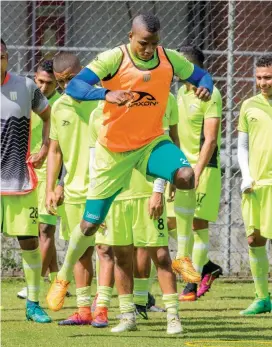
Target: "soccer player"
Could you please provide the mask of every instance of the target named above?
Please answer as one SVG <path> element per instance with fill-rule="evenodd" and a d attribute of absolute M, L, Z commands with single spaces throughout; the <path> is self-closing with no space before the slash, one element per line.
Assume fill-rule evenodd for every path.
<path fill-rule="evenodd" d="M 39 323 L 50 323 L 51 319 L 39 304 L 40 283 L 42 264 L 38 238 L 38 202 L 36 189 L 37 179 L 34 169 L 41 167 L 47 155 L 48 149 L 48 138 L 50 126 L 50 107 L 46 99 L 32 80 L 28 78 L 19 76 L 7 72 L 8 60 L 8 54 L 5 42 L 1 38 L 1 228 L 6 235 L 12 237 L 17 237 L 22 251 L 23 266 L 27 287 L 26 318 Z M 30 156 L 30 120 L 31 110 L 41 117 L 43 124 L 43 137 L 40 149 L 35 155 Z"/>
<path fill-rule="evenodd" d="M 272 54 L 262 57 L 257 61 L 256 68 L 256 83 L 260 93 L 244 101 L 241 108 L 240 113 L 238 129 L 238 160 L 242 175 L 242 182 L 241 186 L 242 196 L 242 213 L 248 241 L 249 249 L 249 258 L 251 271 L 254 281 L 256 294 L 256 298 L 248 308 L 240 312 L 241 315 L 254 315 L 271 311 L 271 307 L 270 294 L 268 288 L 268 281 L 269 265 L 266 247 L 267 239 L 272 239 L 272 145 L 271 137 L 272 129 Z"/>
<path fill-rule="evenodd" d="M 79 102 L 64 94 L 55 102 L 52 109 L 50 139 L 50 145 L 48 154 L 47 169 L 47 199 L 55 203 L 49 207 L 56 211 L 57 199 L 55 188 L 56 182 L 61 166 L 62 162 L 67 172 L 64 179 L 64 194 L 65 198 L 61 213 L 62 221 L 62 228 L 63 236 L 69 238 L 70 234 L 73 229 L 79 229 L 79 224 L 84 210 L 89 181 L 89 161 L 88 128 L 90 114 L 97 105 L 97 101 L 91 101 L 83 103 Z M 86 325 L 91 324 L 92 319 L 90 307 L 91 299 L 90 287 L 93 275 L 92 262 L 92 257 L 94 246 L 94 237 L 90 236 L 85 240 L 88 244 L 74 268 L 74 273 L 76 284 L 76 291 L 78 311 L 67 319 L 59 322 L 59 325 Z M 64 89 L 69 82 L 81 69 L 80 61 L 76 55 L 68 52 L 62 52 L 54 57 L 53 64 L 53 68 L 56 79 L 60 87 Z M 73 268 L 71 267 L 69 280 L 71 280 Z M 60 276 L 65 267 L 57 274 Z"/>
<path fill-rule="evenodd" d="M 171 260 L 168 248 L 168 236 L 166 210 L 160 205 L 161 211 L 157 212 L 157 201 L 162 201 L 161 196 L 158 200 L 158 194 L 163 195 L 164 191 L 157 191 L 156 180 L 152 194 L 152 184 L 146 182 L 145 178 L 135 170 L 132 175 L 129 189 L 117 196 L 106 218 L 107 230 L 100 230 L 96 235 L 96 243 L 112 246 L 115 259 L 115 281 L 119 296 L 121 315 L 120 324 L 110 331 L 115 332 L 120 332 L 136 330 L 136 322 L 135 315 L 131 315 L 131 305 L 133 308 L 133 268 L 134 248 L 147 248 L 158 270 L 158 277 L 163 294 L 163 298 L 168 313 L 167 318 L 168 323 L 167 330 L 168 334 L 175 334 L 182 331 L 177 313 L 176 290 L 176 280 L 171 268 Z M 134 271 L 134 300 L 137 312 L 147 319 L 146 306 L 148 299 L 149 273 L 147 257 L 140 263 L 136 260 Z M 96 310 L 94 314 L 94 320 L 95 326 L 102 326 L 107 315 L 107 304 L 110 300 L 110 288 L 99 286 Z M 92 113 L 90 121 L 90 133 L 91 141 L 90 145 L 94 148 L 103 119 L 103 108 L 99 107 Z M 170 94 L 164 119 L 171 124 L 170 132 L 173 132 L 174 125 L 173 114 L 176 107 L 176 118 L 178 118 L 178 111 L 174 96 Z"/>
<path fill-rule="evenodd" d="M 49 214 L 46 210 L 45 206 L 46 186 L 46 159 L 40 168 L 35 170 L 38 180 L 37 192 L 38 198 L 39 230 L 39 241 L 42 258 L 41 288 L 48 268 L 49 268 L 49 278 L 52 283 L 58 270 L 56 249 L 54 236 L 56 227 L 57 217 Z M 53 73 L 53 60 L 45 60 L 38 65 L 35 75 L 35 82 L 44 96 L 46 97 L 51 108 L 53 104 L 60 96 L 60 95 L 56 89 L 57 83 Z M 31 155 L 36 155 L 40 150 L 42 143 L 42 137 L 43 123 L 40 117 L 32 111 L 31 118 Z M 27 289 L 26 287 L 16 294 L 18 297 L 24 299 L 27 297 Z M 56 188 L 60 197 L 62 195 L 63 187 L 58 185 Z"/>
<path fill-rule="evenodd" d="M 160 25 L 158 18 L 154 15 L 144 14 L 134 18 L 129 36 L 130 44 L 119 47 L 100 54 L 70 82 L 66 90 L 67 94 L 78 100 L 93 100 L 100 99 L 106 101 L 103 111 L 104 119 L 95 150 L 95 163 L 80 231 L 72 233 L 64 270 L 52 286 L 47 298 L 51 306 L 59 306 L 63 299 L 69 280 L 67 270 L 73 265 L 86 249 L 88 237 L 94 234 L 104 220 L 115 197 L 124 189 L 128 187 L 134 167 L 144 176 L 166 179 L 175 184 L 177 188 L 175 203 L 182 208 L 195 209 L 194 172 L 181 150 L 171 142 L 169 136 L 163 134 L 162 121 L 165 111 L 173 75 L 177 75 L 182 79 L 188 81 L 197 86 L 196 93 L 199 98 L 207 100 L 212 92 L 213 88 L 212 80 L 209 74 L 191 63 L 177 52 L 158 46 Z M 190 275 L 194 270 L 190 262 L 185 264 L 181 264 L 179 270 L 187 281 L 191 280 Z M 176 208 L 178 229 L 183 223 L 184 217 Z M 132 317 L 135 312 L 131 297 L 126 304 L 130 308 Z M 103 88 L 96 89 L 92 86 L 100 80 Z M 76 243 L 78 247 L 71 246 Z"/>
<path fill-rule="evenodd" d="M 181 146 L 189 162 L 194 169 L 195 177 L 196 199 L 197 203 L 195 212 L 192 216 L 193 234 L 191 226 L 180 228 L 177 233 L 178 245 L 178 257 L 190 257 L 192 252 L 193 267 L 201 274 L 202 282 L 197 290 L 197 283 L 188 283 L 180 297 L 180 301 L 193 301 L 205 294 L 209 289 L 214 281 L 222 272 L 221 267 L 210 261 L 208 257 L 209 235 L 209 222 L 216 222 L 219 210 L 221 190 L 221 181 L 220 158 L 222 103 L 221 95 L 217 88 L 214 88 L 211 98 L 208 102 L 204 102 L 195 96 L 195 87 L 190 83 L 186 82 L 180 89 L 177 96 L 179 111 L 179 125 L 178 130 Z M 182 46 L 179 50 L 189 61 L 202 68 L 204 63 L 204 56 L 201 50 L 194 46 Z M 172 217 L 174 221 L 170 220 L 171 224 L 175 224 L 175 217 Z M 191 244 L 191 239 L 193 239 L 193 250 Z M 187 214 L 187 210 L 180 213 Z M 174 269 L 176 260 L 173 263 Z"/>

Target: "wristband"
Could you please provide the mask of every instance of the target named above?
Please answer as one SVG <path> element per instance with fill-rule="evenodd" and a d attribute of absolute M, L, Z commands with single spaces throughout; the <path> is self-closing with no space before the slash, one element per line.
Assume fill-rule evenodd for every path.
<path fill-rule="evenodd" d="M 154 183 L 153 188 L 153 192 L 164 193 L 165 182 L 167 182 L 163 179 L 159 178 L 155 180 Z"/>

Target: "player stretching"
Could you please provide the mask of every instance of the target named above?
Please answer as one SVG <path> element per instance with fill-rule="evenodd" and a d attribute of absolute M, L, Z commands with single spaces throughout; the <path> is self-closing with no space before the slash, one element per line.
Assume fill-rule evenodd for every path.
<path fill-rule="evenodd" d="M 7 72 L 8 53 L 4 42 L 1 38 L 1 227 L 7 236 L 17 237 L 22 251 L 23 266 L 27 287 L 26 318 L 39 323 L 48 323 L 52 321 L 39 304 L 39 297 L 42 262 L 38 239 L 38 202 L 36 188 L 38 182 L 33 167 L 38 168 L 42 166 L 48 151 L 48 138 L 50 126 L 50 107 L 46 99 L 32 80 L 28 78 L 15 75 Z M 43 139 L 39 151 L 36 155 L 30 156 L 30 120 L 31 110 L 39 115 L 43 122 Z"/>
<path fill-rule="evenodd" d="M 53 106 L 52 111 L 50 138 L 50 145 L 48 155 L 47 178 L 47 200 L 54 201 L 55 203 L 52 207 L 56 210 L 56 201 L 55 183 L 60 170 L 62 161 L 67 172 L 64 181 L 64 191 L 65 199 L 61 211 L 63 232 L 63 236 L 68 240 L 72 230 L 78 228 L 84 210 L 89 181 L 89 162 L 88 127 L 90 115 L 93 110 L 97 105 L 97 101 L 91 101 L 83 103 L 79 102 L 64 94 L 59 99 Z M 87 246 L 75 266 L 69 269 L 69 280 L 71 280 L 73 273 L 73 268 L 76 284 L 76 291 L 78 311 L 67 319 L 59 322 L 59 325 L 78 325 L 91 324 L 92 319 L 90 307 L 91 299 L 90 287 L 93 274 L 92 262 L 91 260 L 94 247 L 94 236 L 90 236 L 86 238 Z M 60 53 L 53 59 L 53 68 L 56 79 L 60 87 L 64 89 L 71 79 L 82 69 L 78 57 L 71 53 Z M 61 276 L 61 271 L 68 271 L 64 266 L 58 275 Z"/>
<path fill-rule="evenodd" d="M 266 247 L 267 239 L 272 239 L 272 143 L 271 139 L 272 127 L 272 55 L 262 57 L 257 61 L 256 68 L 256 79 L 257 87 L 260 88 L 261 93 L 244 101 L 241 108 L 238 128 L 239 132 L 238 137 L 238 158 L 239 164 L 242 174 L 242 183 L 241 187 L 242 195 L 242 213 L 249 245 L 249 256 L 250 266 L 255 285 L 256 298 L 248 308 L 240 312 L 241 315 L 254 315 L 271 311 L 271 306 L 270 295 L 268 289 L 268 281 L 269 265 Z"/>
<path fill-rule="evenodd" d="M 189 81 L 197 86 L 196 94 L 201 98 L 208 99 L 213 89 L 212 79 L 208 73 L 194 65 L 177 52 L 170 50 L 165 50 L 158 45 L 160 24 L 157 16 L 144 14 L 134 18 L 130 35 L 130 44 L 121 46 L 101 54 L 70 82 L 65 92 L 78 100 L 92 100 L 99 99 L 106 100 L 104 110 L 104 120 L 95 149 L 95 163 L 84 214 L 81 224 L 81 231 L 75 230 L 71 236 L 68 252 L 63 269 L 51 288 L 47 297 L 51 307 L 59 307 L 63 300 L 69 280 L 67 269 L 73 266 L 88 246 L 86 240 L 98 230 L 99 226 L 104 220 L 115 197 L 124 189 L 128 187 L 134 167 L 144 175 L 163 178 L 175 184 L 177 188 L 176 199 L 178 228 L 184 225 L 184 215 L 178 212 L 184 208 L 195 209 L 194 173 L 182 151 L 170 141 L 169 136 L 163 134 L 162 121 L 165 111 L 172 79 L 174 74 L 185 80 Z M 185 279 L 191 280 L 190 274 L 196 275 L 191 263 L 186 263 L 186 268 L 181 264 L 180 271 Z M 134 316 L 134 306 L 131 298 L 125 303 L 130 309 L 130 315 Z M 96 89 L 92 86 L 100 80 L 104 88 Z M 174 300 L 171 296 L 171 301 L 178 300 L 178 294 Z M 177 307 L 171 311 L 177 313 Z"/>
<path fill-rule="evenodd" d="M 42 257 L 42 267 L 41 288 L 42 288 L 47 269 L 49 268 L 49 276 L 50 282 L 53 282 L 58 270 L 56 249 L 54 236 L 56 227 L 57 217 L 49 214 L 46 210 L 45 206 L 46 188 L 46 162 L 45 160 L 41 168 L 35 170 L 38 180 L 37 192 L 38 198 L 39 231 L 39 240 Z M 35 82 L 44 96 L 46 97 L 51 108 L 53 104 L 61 95 L 56 91 L 57 83 L 53 73 L 53 62 L 50 60 L 45 60 L 38 65 L 35 75 Z M 33 112 L 31 115 L 31 154 L 34 155 L 39 151 L 42 145 L 42 135 L 43 123 L 39 116 Z M 18 297 L 24 299 L 27 297 L 27 289 L 26 287 L 16 294 Z M 60 186 L 56 186 L 59 191 L 64 189 Z M 61 192 L 57 193 L 60 195 Z"/>
<path fill-rule="evenodd" d="M 171 269 L 171 260 L 168 248 L 168 235 L 166 213 L 164 206 L 158 206 L 157 201 L 161 202 L 161 196 L 165 190 L 158 191 L 156 181 L 153 188 L 139 172 L 134 169 L 129 189 L 117 196 L 111 207 L 106 219 L 107 229 L 96 233 L 96 243 L 99 244 L 112 246 L 115 258 L 115 281 L 119 296 L 120 309 L 122 314 L 120 324 L 110 331 L 119 332 L 136 329 L 135 316 L 131 317 L 131 305 L 127 304 L 131 302 L 134 308 L 132 291 L 134 288 L 134 301 L 138 313 L 147 320 L 146 306 L 148 299 L 148 292 L 149 278 L 148 259 L 138 259 L 133 265 L 134 251 L 134 246 L 138 248 L 146 248 L 148 253 L 152 258 L 158 270 L 158 277 L 168 313 L 168 322 L 167 333 L 172 334 L 180 332 L 181 328 L 179 320 L 175 312 L 172 314 L 171 309 L 176 310 L 176 280 Z M 107 325 L 107 309 L 111 293 L 109 288 L 100 285 L 98 291 L 97 307 L 95 312 L 93 325 L 100 327 Z M 91 114 L 90 125 L 90 147 L 94 148 L 103 119 L 103 108 L 99 107 Z M 165 117 L 167 123 L 173 124 L 173 108 L 176 102 L 174 96 L 170 94 Z M 135 276 L 133 285 L 133 266 Z M 101 268 L 100 275 L 105 277 Z"/>
<path fill-rule="evenodd" d="M 202 275 L 202 281 L 197 291 L 197 283 L 188 283 L 180 297 L 180 301 L 193 301 L 205 294 L 209 289 L 212 283 L 222 272 L 221 267 L 210 261 L 208 257 L 209 235 L 208 227 L 210 222 L 216 222 L 220 205 L 221 185 L 220 154 L 221 134 L 222 98 L 217 88 L 214 88 L 210 101 L 204 102 L 198 99 L 195 95 L 195 87 L 191 84 L 187 82 L 180 89 L 177 96 L 179 111 L 179 125 L 178 129 L 181 147 L 190 163 L 194 169 L 195 175 L 196 199 L 197 203 L 193 221 L 193 236 L 191 227 L 187 229 L 185 226 L 178 231 L 178 256 L 187 257 L 192 255 L 193 264 L 195 269 Z M 204 56 L 201 50 L 193 46 L 183 46 L 179 50 L 189 61 L 202 68 L 203 68 Z M 176 259 L 173 262 L 173 269 L 176 265 Z"/>

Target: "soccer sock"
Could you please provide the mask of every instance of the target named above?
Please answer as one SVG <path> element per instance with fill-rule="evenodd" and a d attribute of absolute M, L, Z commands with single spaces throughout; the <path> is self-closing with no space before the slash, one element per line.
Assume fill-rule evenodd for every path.
<path fill-rule="evenodd" d="M 151 263 L 151 268 L 149 280 L 148 285 L 148 292 L 152 293 L 151 292 L 152 286 L 154 282 L 157 272 L 156 266 L 154 264 L 152 260 Z M 135 279 L 134 280 L 135 282 Z"/>
<path fill-rule="evenodd" d="M 134 288 L 133 292 L 134 296 L 134 303 L 138 305 L 145 306 L 146 306 L 148 299 L 148 294 L 149 278 L 134 278 Z"/>
<path fill-rule="evenodd" d="M 57 272 L 50 272 L 48 276 L 50 282 L 53 283 L 57 275 Z"/>
<path fill-rule="evenodd" d="M 209 233 L 208 229 L 203 229 L 195 231 L 194 232 L 194 241 L 192 259 L 195 270 L 201 274 L 204 266 L 209 260 L 208 257 L 209 235 Z"/>
<path fill-rule="evenodd" d="M 25 278 L 27 285 L 27 293 L 28 291 L 27 299 L 30 301 L 38 302 L 39 300 L 40 283 L 42 266 L 42 263 L 40 250 L 39 246 L 37 249 L 33 250 L 22 250 L 23 267 L 25 276 Z"/>
<path fill-rule="evenodd" d="M 266 248 L 265 246 L 261 247 L 249 247 L 249 256 L 251 272 L 252 274 L 255 286 L 256 293 L 258 297 L 258 298 L 262 299 L 267 298 L 268 294 L 269 296 L 268 289 L 268 279 L 269 265 Z"/>
<path fill-rule="evenodd" d="M 90 307 L 91 303 L 91 287 L 89 286 L 85 286 L 87 287 L 76 288 L 76 292 L 77 306 L 78 308 L 85 307 Z"/>
<path fill-rule="evenodd" d="M 190 235 L 189 243 L 188 247 L 189 251 L 189 254 L 192 258 L 194 243 L 194 232 L 192 231 Z"/>
<path fill-rule="evenodd" d="M 106 286 L 99 286 L 98 289 L 97 293 L 98 293 L 97 301 L 96 306 L 99 307 L 104 307 L 109 308 L 112 295 L 113 288 Z"/>
<path fill-rule="evenodd" d="M 126 294 L 124 295 L 119 295 L 119 301 L 120 311 L 122 314 L 125 313 L 130 313 L 135 311 L 135 306 L 133 302 L 133 294 Z"/>
<path fill-rule="evenodd" d="M 96 251 L 96 280 L 97 292 L 96 290 L 97 294 L 99 290 L 99 278 L 100 264 L 98 254 Z"/>
<path fill-rule="evenodd" d="M 177 228 L 178 247 L 177 254 L 177 258 L 182 257 L 187 257 L 190 255 L 189 250 L 190 243 L 190 239 L 192 232 L 192 226 L 194 215 L 196 203 L 196 199 L 195 190 L 191 189 L 192 190 L 177 190 L 175 198 L 175 209 Z"/>
<path fill-rule="evenodd" d="M 81 232 L 80 225 L 78 224 L 73 231 L 71 235 L 68 248 L 63 265 L 57 275 L 58 279 L 66 280 L 67 281 L 71 281 L 73 277 L 73 270 L 74 266 L 76 263 L 85 252 L 90 245 L 90 239 L 94 237 L 95 236 L 86 236 Z"/>
<path fill-rule="evenodd" d="M 178 314 L 178 293 L 174 293 L 176 294 L 164 294 L 162 299 L 163 299 L 164 304 L 168 314 Z"/>

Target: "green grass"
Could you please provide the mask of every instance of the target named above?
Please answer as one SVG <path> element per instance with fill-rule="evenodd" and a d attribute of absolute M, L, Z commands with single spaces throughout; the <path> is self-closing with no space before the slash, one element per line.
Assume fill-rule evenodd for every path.
<path fill-rule="evenodd" d="M 155 313 L 149 313 L 149 321 L 138 320 L 138 331 L 115 336 L 110 332 L 110 328 L 102 329 L 96 329 L 92 327 L 58 327 L 57 322 L 75 311 L 75 296 L 66 299 L 65 306 L 60 312 L 50 313 L 55 322 L 43 325 L 25 321 L 24 309 L 25 301 L 16 298 L 16 293 L 25 284 L 20 281 L 13 280 L 11 281 L 3 281 L 2 286 L 2 343 L 2 347 L 71 347 L 99 346 L 97 347 L 123 346 L 160 347 L 164 346 L 179 347 L 253 347 L 272 346 L 272 314 L 261 315 L 254 317 L 239 317 L 239 311 L 249 305 L 253 298 L 253 284 L 241 283 L 236 284 L 219 282 L 215 283 L 212 291 L 199 301 L 192 303 L 180 304 L 180 314 L 184 330 L 183 336 L 175 337 L 167 336 L 165 332 L 166 328 L 165 314 Z M 114 295 L 109 315 L 111 327 L 117 324 L 118 302 L 116 295 Z M 159 287 L 156 283 L 153 288 L 153 293 L 156 294 L 157 304 L 162 305 Z M 71 291 L 75 293 L 75 288 L 71 285 Z M 45 304 L 44 299 L 41 304 Z M 178 288 L 181 289 L 181 283 Z"/>

